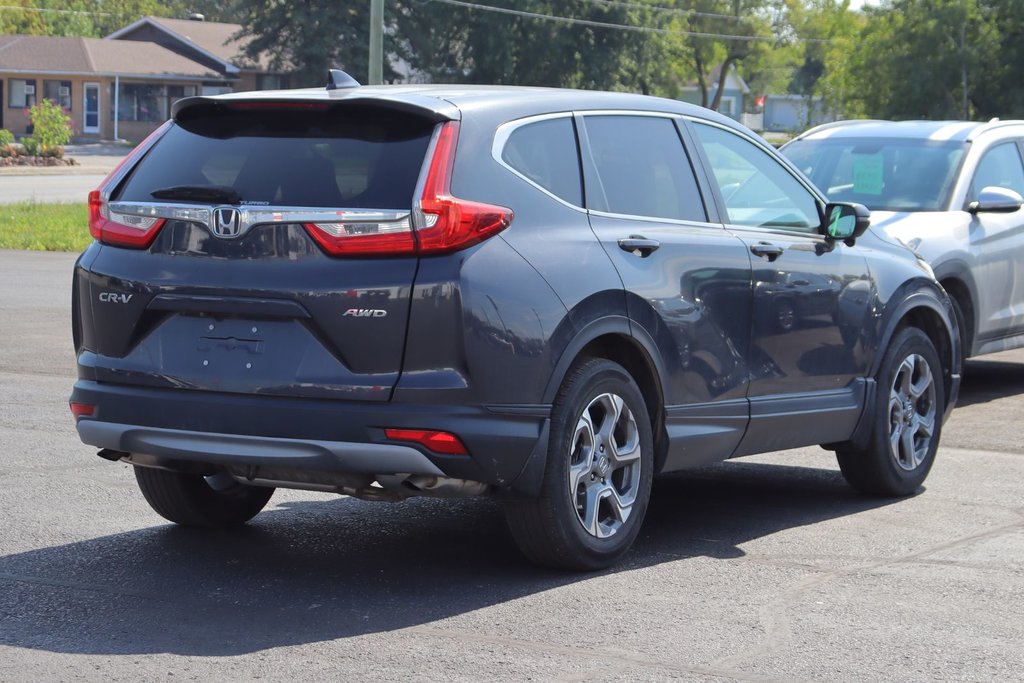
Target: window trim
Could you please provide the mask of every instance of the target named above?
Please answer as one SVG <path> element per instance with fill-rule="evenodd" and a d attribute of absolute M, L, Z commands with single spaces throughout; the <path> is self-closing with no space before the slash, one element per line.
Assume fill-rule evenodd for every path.
<path fill-rule="evenodd" d="M 585 119 L 592 116 L 613 116 L 659 118 L 667 119 L 672 123 L 679 138 L 681 151 L 687 156 L 706 215 L 705 221 L 632 214 L 625 214 L 587 208 L 588 213 L 596 216 L 617 219 L 636 220 L 674 225 L 723 228 L 722 222 L 717 220 L 719 211 L 714 201 L 709 203 L 705 193 L 705 179 L 701 176 L 705 175 L 700 149 L 693 156 L 687 145 L 692 143 L 688 131 L 680 130 L 679 124 L 685 117 L 679 113 L 644 110 L 595 109 L 597 110 L 579 110 L 574 112 L 575 117 L 583 121 L 579 132 L 581 154 L 590 155 L 590 145 Z M 584 158 L 584 166 L 590 165 L 592 172 L 597 173 L 595 161 Z M 586 170 L 584 170 L 584 200 L 586 203 Z"/>
<path fill-rule="evenodd" d="M 690 135 L 695 140 L 697 152 L 704 174 L 708 179 L 711 192 L 723 225 L 745 230 L 751 230 L 768 234 L 780 234 L 788 236 L 799 236 L 827 241 L 826 237 L 821 231 L 824 224 L 824 209 L 828 203 L 827 198 L 805 178 L 803 174 L 783 155 L 773 152 L 768 144 L 743 134 L 728 126 L 710 120 L 688 115 L 680 116 L 690 130 L 695 123 L 720 129 L 739 138 L 746 140 L 766 153 L 792 175 L 795 180 L 811 194 L 817 206 L 820 223 L 816 233 L 792 229 L 788 229 L 782 226 L 749 226 L 729 222 L 727 208 L 709 161 L 706 156 L 704 148 L 695 131 L 690 131 Z"/>
<path fill-rule="evenodd" d="M 491 149 L 491 156 L 498 164 L 560 204 L 580 212 L 587 213 L 585 185 L 582 170 L 580 168 L 580 187 L 583 206 L 574 204 L 556 195 L 519 171 L 506 162 L 503 158 L 504 149 L 511 135 L 520 128 L 535 123 L 566 118 L 573 124 L 574 138 L 578 155 L 580 151 L 580 144 L 578 136 L 575 132 L 574 112 L 568 111 L 531 116 L 507 122 L 499 126 L 495 132 Z"/>

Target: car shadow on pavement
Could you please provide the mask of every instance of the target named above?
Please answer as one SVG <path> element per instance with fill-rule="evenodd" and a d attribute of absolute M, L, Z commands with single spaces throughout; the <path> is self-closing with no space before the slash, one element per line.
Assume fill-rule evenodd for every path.
<path fill-rule="evenodd" d="M 497 502 L 485 499 L 450 501 L 419 499 L 392 506 L 342 498 L 288 503 L 260 514 L 251 524 L 233 533 L 201 531 L 165 525 L 12 555 L 0 558 L 0 644 L 64 653 L 113 654 L 172 653 L 191 656 L 225 656 L 419 626 L 592 578 L 592 574 L 561 573 L 532 567 L 514 549 Z M 893 502 L 855 495 L 834 470 L 732 462 L 709 469 L 657 479 L 648 519 L 632 551 L 609 574 L 701 557 L 728 559 L 744 556 L 743 543 L 787 529 L 853 514 Z"/>
<path fill-rule="evenodd" d="M 1024 363 L 982 360 L 968 360 L 965 367 L 957 406 L 961 407 L 990 401 L 1020 394 L 1024 389 Z"/>

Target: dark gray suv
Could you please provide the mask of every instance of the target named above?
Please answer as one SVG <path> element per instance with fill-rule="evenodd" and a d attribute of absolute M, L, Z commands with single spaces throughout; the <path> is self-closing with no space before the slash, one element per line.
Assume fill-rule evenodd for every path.
<path fill-rule="evenodd" d="M 106 459 L 131 463 L 145 498 L 164 518 L 183 524 L 217 527 L 243 523 L 262 510 L 277 486 L 396 501 L 412 496 L 494 496 L 504 500 L 511 534 L 529 559 L 557 567 L 591 569 L 610 565 L 630 547 L 643 521 L 654 475 L 754 453 L 818 444 L 836 451 L 844 476 L 859 490 L 882 495 L 909 495 L 925 480 L 958 389 L 960 354 L 948 298 L 926 265 L 903 247 L 868 229 L 867 211 L 857 205 L 831 204 L 767 144 L 723 116 L 678 102 L 619 93 L 462 86 L 334 87 L 190 98 L 89 197 L 92 243 L 75 267 L 73 313 L 79 375 L 70 400 L 80 436 Z"/>

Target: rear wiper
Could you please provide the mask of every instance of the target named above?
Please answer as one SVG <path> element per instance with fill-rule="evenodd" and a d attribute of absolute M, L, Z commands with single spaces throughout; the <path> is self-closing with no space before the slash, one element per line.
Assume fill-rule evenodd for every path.
<path fill-rule="evenodd" d="M 150 193 L 152 197 L 159 199 L 177 199 L 234 204 L 238 204 L 243 200 L 238 192 L 232 188 L 224 186 L 203 186 L 181 185 L 154 190 Z"/>

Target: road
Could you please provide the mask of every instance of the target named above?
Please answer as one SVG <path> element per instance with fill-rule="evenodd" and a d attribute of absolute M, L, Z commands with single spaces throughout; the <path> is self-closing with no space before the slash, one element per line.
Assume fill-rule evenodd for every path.
<path fill-rule="evenodd" d="M 1024 352 L 1005 353 L 968 366 L 961 404 L 946 427 L 936 464 L 922 494 L 896 501 L 859 497 L 845 486 L 830 454 L 816 448 L 759 456 L 656 482 L 651 510 L 635 548 L 616 569 L 592 575 L 537 570 L 518 557 L 493 501 L 416 501 L 392 505 L 306 492 L 278 491 L 267 510 L 238 534 L 191 531 L 166 524 L 145 505 L 127 466 L 102 461 L 77 440 L 66 402 L 74 374 L 68 309 L 72 255 L 0 252 L 0 680 L 485 680 L 886 681 L 1018 680 L 1024 670 L 1024 467 Z"/>

